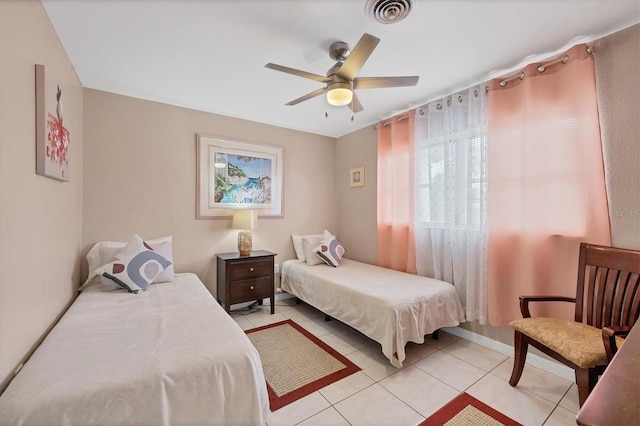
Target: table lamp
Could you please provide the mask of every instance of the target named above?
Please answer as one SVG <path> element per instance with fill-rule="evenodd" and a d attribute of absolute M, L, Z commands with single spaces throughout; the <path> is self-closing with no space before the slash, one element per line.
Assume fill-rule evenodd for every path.
<path fill-rule="evenodd" d="M 258 215 L 256 210 L 235 210 L 233 216 L 232 225 L 232 229 L 241 229 L 238 235 L 238 250 L 241 257 L 249 256 L 252 249 L 252 234 L 250 230 L 257 229 L 258 221 Z"/>

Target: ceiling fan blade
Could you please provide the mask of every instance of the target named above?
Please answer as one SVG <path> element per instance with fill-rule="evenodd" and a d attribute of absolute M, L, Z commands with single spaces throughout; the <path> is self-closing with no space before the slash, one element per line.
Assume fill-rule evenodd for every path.
<path fill-rule="evenodd" d="M 418 82 L 419 76 L 404 76 L 402 77 L 363 77 L 354 79 L 353 84 L 354 89 L 386 88 L 389 87 L 398 87 L 415 86 Z"/>
<path fill-rule="evenodd" d="M 380 39 L 369 34 L 365 33 L 358 42 L 336 74 L 340 77 L 350 80 L 353 80 L 365 62 L 369 57 L 380 41 Z"/>
<path fill-rule="evenodd" d="M 354 114 L 363 110 L 363 107 L 354 91 L 352 99 L 352 103 L 349 104 L 349 106 L 353 112 Z"/>
<path fill-rule="evenodd" d="M 301 97 L 291 101 L 285 105 L 292 106 L 320 95 L 326 92 L 327 88 L 326 87 L 314 91 L 307 94 Z"/>
<path fill-rule="evenodd" d="M 328 82 L 329 80 L 327 77 L 287 67 L 271 63 L 269 63 L 264 66 L 267 68 L 295 75 L 301 77 L 310 79 L 324 83 Z"/>

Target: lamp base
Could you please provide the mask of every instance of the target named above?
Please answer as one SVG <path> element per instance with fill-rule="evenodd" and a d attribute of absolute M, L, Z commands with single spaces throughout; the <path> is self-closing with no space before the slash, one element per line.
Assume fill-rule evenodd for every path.
<path fill-rule="evenodd" d="M 246 257 L 250 255 L 252 248 L 252 236 L 251 232 L 247 230 L 239 231 L 238 238 L 238 250 L 241 257 Z"/>

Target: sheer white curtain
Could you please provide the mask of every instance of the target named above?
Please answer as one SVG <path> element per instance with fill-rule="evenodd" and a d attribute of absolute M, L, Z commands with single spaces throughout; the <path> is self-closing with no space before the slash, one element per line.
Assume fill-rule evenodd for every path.
<path fill-rule="evenodd" d="M 486 276 L 487 248 L 487 208 L 486 157 L 487 146 L 486 125 L 486 85 L 479 85 L 428 104 L 418 110 L 416 114 L 415 155 L 415 222 L 416 264 L 418 274 L 433 277 L 454 284 L 461 299 L 468 322 L 478 320 L 480 324 L 487 324 L 487 280 Z"/>

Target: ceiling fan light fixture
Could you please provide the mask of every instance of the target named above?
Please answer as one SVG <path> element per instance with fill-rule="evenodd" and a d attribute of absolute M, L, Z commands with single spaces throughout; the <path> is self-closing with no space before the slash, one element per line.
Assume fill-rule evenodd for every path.
<path fill-rule="evenodd" d="M 351 89 L 351 85 L 347 83 L 335 83 L 330 85 L 326 95 L 327 101 L 330 105 L 337 106 L 342 106 L 347 105 L 351 103 L 353 98 L 353 93 Z"/>

